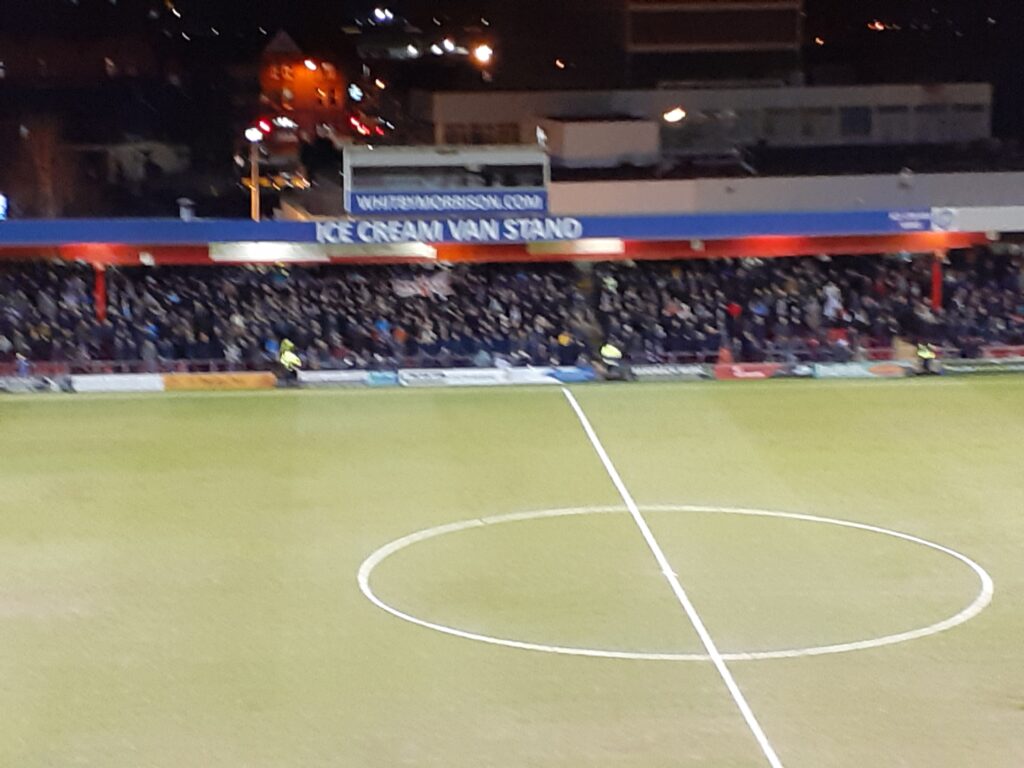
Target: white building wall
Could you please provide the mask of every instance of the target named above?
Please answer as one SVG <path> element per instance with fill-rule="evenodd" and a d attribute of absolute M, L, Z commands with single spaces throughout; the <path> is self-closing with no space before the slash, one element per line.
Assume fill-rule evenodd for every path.
<path fill-rule="evenodd" d="M 560 182 L 552 184 L 550 192 L 550 211 L 556 215 L 623 215 L 794 210 L 799 211 L 915 209 L 935 207 L 1024 206 L 1024 173 L 964 173 L 960 174 L 924 174 L 901 177 L 897 175 L 731 179 L 712 179 L 665 181 L 595 182 Z"/>
<path fill-rule="evenodd" d="M 656 163 L 660 156 L 660 126 L 650 121 L 597 121 L 565 122 L 557 120 L 543 119 L 537 122 L 547 136 L 547 147 L 552 160 L 552 165 L 573 168 L 611 167 L 626 163 L 637 165 L 650 165 Z"/>
<path fill-rule="evenodd" d="M 532 142 L 538 122 L 544 118 L 570 118 L 624 117 L 660 121 L 665 111 L 682 106 L 693 119 L 715 119 L 731 123 L 730 132 L 741 143 L 763 142 L 777 146 L 811 146 L 971 141 L 991 137 L 992 86 L 985 84 L 946 84 L 928 86 L 914 85 L 760 88 L 711 90 L 581 91 L 504 92 L 415 94 L 411 106 L 414 117 L 435 127 L 435 137 L 446 135 L 449 127 L 518 125 L 521 141 Z M 456 134 L 473 132 L 455 130 Z"/>

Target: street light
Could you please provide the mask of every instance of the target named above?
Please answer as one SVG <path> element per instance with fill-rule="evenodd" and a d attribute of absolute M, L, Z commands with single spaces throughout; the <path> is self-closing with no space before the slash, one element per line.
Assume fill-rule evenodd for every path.
<path fill-rule="evenodd" d="M 250 195 L 251 217 L 253 221 L 260 221 L 261 217 L 260 204 L 260 195 L 259 146 L 264 137 L 263 131 L 257 127 L 250 127 L 245 132 L 245 138 L 250 144 L 250 182 L 251 186 Z"/>
<path fill-rule="evenodd" d="M 472 54 L 474 59 L 481 65 L 487 65 L 492 62 L 494 54 L 493 48 L 485 43 L 479 45 L 474 48 Z"/>

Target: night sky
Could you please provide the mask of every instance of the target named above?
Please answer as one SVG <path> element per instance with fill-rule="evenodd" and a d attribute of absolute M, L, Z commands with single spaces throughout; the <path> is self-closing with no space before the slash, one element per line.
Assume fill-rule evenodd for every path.
<path fill-rule="evenodd" d="M 216 37 L 211 29 L 234 41 L 259 40 L 263 33 L 284 27 L 309 45 L 330 45 L 344 38 L 342 28 L 377 5 L 385 5 L 421 27 L 430 27 L 432 17 L 454 25 L 465 25 L 486 16 L 496 33 L 517 49 L 531 46 L 539 52 L 561 48 L 575 53 L 606 46 L 618 36 L 609 31 L 622 0 L 353 0 L 83 0 L 0 0 L 0 34 L 31 31 L 105 36 L 122 32 L 177 36 L 184 31 L 193 42 Z M 970 60 L 1019 39 L 1024 27 L 1024 2 L 1012 0 L 807 0 L 806 38 L 812 49 L 815 36 L 826 41 L 820 52 L 831 51 L 837 56 L 858 52 L 864 56 L 903 49 L 921 64 L 920 77 L 927 77 L 930 65 L 972 71 L 977 62 Z M 888 27 L 880 32 L 867 28 L 876 19 Z"/>
<path fill-rule="evenodd" d="M 499 50 L 500 68 L 494 87 L 594 87 L 622 85 L 621 53 L 616 50 L 621 34 L 616 21 L 621 0 L 329 0 L 0 0 L 0 46 L 4 35 L 44 34 L 109 36 L 126 33 L 140 35 L 183 59 L 208 62 L 252 60 L 276 29 L 286 28 L 307 51 L 351 58 L 354 38 L 343 31 L 358 16 L 365 17 L 375 5 L 385 5 L 422 29 L 458 29 L 486 18 Z M 804 65 L 810 82 L 887 82 L 991 81 L 997 85 L 997 126 L 1015 131 L 1022 111 L 1020 41 L 1024 39 L 1024 0 L 806 0 Z M 558 72 L 552 64 L 559 57 L 570 65 Z"/>

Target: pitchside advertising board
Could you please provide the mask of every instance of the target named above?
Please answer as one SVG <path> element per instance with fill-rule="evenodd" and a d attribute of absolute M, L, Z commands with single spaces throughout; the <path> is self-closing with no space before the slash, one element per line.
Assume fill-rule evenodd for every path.
<path fill-rule="evenodd" d="M 714 366 L 714 377 L 718 380 L 728 380 L 751 381 L 784 378 L 811 378 L 815 375 L 813 366 L 805 364 L 771 363 L 734 363 L 732 364 L 719 364 Z"/>
<path fill-rule="evenodd" d="M 713 379 L 712 366 L 697 364 L 647 364 L 631 366 L 631 372 L 638 381 L 695 381 Z"/>
<path fill-rule="evenodd" d="M 389 387 L 398 386 L 414 388 L 509 386 L 516 385 L 552 385 L 570 383 L 582 383 L 595 380 L 596 375 L 593 369 L 574 367 L 530 367 L 524 368 L 408 369 L 394 371 L 319 371 L 301 372 L 298 379 L 303 386 L 324 387 Z"/>
<path fill-rule="evenodd" d="M 71 383 L 69 377 L 55 377 L 57 378 L 32 376 L 22 377 L 0 377 L 0 393 L 7 394 L 21 394 L 55 392 L 71 392 Z"/>
<path fill-rule="evenodd" d="M 941 373 L 948 375 L 965 375 L 1011 373 L 1024 373 L 1024 358 L 1002 358 L 998 359 L 962 360 L 941 360 Z"/>
<path fill-rule="evenodd" d="M 814 377 L 821 379 L 857 379 L 902 378 L 910 375 L 915 371 L 912 363 L 901 361 L 884 362 L 823 363 L 814 365 Z"/>

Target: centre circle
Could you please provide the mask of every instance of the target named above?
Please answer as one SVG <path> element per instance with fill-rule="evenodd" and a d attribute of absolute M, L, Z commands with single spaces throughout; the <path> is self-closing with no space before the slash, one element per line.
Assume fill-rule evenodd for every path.
<path fill-rule="evenodd" d="M 978 582 L 978 593 L 970 603 L 948 618 L 908 631 L 832 644 L 771 650 L 734 651 L 720 654 L 724 661 L 746 661 L 793 658 L 843 653 L 894 645 L 939 634 L 965 623 L 981 613 L 991 603 L 995 584 L 985 569 L 967 556 L 940 544 L 909 534 L 873 525 L 833 518 L 796 513 L 755 509 L 692 505 L 649 505 L 640 507 L 643 512 L 705 513 L 755 518 L 772 518 L 859 531 L 891 538 L 940 553 L 972 571 Z M 477 518 L 441 525 L 412 533 L 383 546 L 370 555 L 360 566 L 357 577 L 360 590 L 370 602 L 395 617 L 419 626 L 463 639 L 522 650 L 585 657 L 658 661 L 707 661 L 711 658 L 705 653 L 676 653 L 631 651 L 544 644 L 482 634 L 423 619 L 390 605 L 376 594 L 371 585 L 374 570 L 392 555 L 422 542 L 464 531 L 533 520 L 591 515 L 629 514 L 622 506 L 592 506 L 586 507 L 538 510 Z"/>

